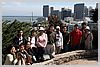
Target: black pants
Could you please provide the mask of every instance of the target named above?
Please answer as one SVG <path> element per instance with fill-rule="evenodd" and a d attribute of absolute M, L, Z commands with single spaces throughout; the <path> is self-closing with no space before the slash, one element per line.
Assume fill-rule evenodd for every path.
<path fill-rule="evenodd" d="M 43 61 L 44 59 L 43 55 L 45 51 L 43 47 L 38 47 L 37 50 L 38 48 L 37 58 L 38 56 L 37 60 L 39 61 Z"/>
<path fill-rule="evenodd" d="M 80 47 L 78 43 L 77 45 L 71 46 L 71 51 L 78 50 L 80 49 Z"/>
<path fill-rule="evenodd" d="M 80 49 L 83 50 L 85 49 L 85 42 L 84 42 L 80 44 Z"/>
<path fill-rule="evenodd" d="M 33 57 L 34 55 L 37 61 L 38 59 L 38 57 L 37 52 L 38 54 L 37 48 L 33 47 L 32 46 L 33 53 Z M 31 59 L 33 60 L 31 61 L 36 62 L 34 58 Z"/>

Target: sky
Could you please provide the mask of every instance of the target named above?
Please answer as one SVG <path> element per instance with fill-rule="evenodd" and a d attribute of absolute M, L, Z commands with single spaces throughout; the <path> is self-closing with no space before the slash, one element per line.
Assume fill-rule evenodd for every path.
<path fill-rule="evenodd" d="M 6 0 L 4 0 L 1 2 L 2 10 L 2 16 L 31 16 L 33 11 L 33 15 L 36 16 L 42 16 L 43 14 L 43 5 L 49 5 L 49 7 L 54 7 L 54 9 L 61 10 L 61 8 L 65 7 L 66 8 L 72 9 L 72 13 L 74 9 L 74 4 L 81 3 L 85 3 L 85 6 L 90 7 L 88 6 L 92 6 L 94 9 L 96 6 L 96 2 L 75 2 L 61 1 L 52 1 L 48 0 L 50 1 L 46 0 L 16 0 L 18 1 L 14 0 L 8 0 L 10 1 Z"/>

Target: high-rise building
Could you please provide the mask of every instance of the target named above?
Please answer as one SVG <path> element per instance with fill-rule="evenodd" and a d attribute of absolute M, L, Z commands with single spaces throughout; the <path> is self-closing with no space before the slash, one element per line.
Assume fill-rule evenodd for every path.
<path fill-rule="evenodd" d="M 71 14 L 72 10 L 70 9 L 62 9 L 61 13 L 62 17 L 62 19 L 63 21 L 65 17 L 71 17 Z"/>
<path fill-rule="evenodd" d="M 61 15 L 59 10 L 53 10 L 52 13 L 52 15 L 56 15 L 60 20 L 61 16 Z"/>
<path fill-rule="evenodd" d="M 49 5 L 44 5 L 43 8 L 43 17 L 48 17 L 49 15 Z"/>
<path fill-rule="evenodd" d="M 90 5 L 88 11 L 88 16 L 91 16 L 93 14 L 91 12 L 93 9 Z"/>
<path fill-rule="evenodd" d="M 88 15 L 88 9 L 86 5 L 84 8 L 85 17 L 89 16 Z"/>
<path fill-rule="evenodd" d="M 75 4 L 74 7 L 74 20 L 80 20 L 80 21 L 84 19 L 84 3 L 78 3 L 80 4 Z"/>
<path fill-rule="evenodd" d="M 54 9 L 54 7 L 50 7 L 50 14 L 51 16 Z"/>
<path fill-rule="evenodd" d="M 98 3 L 96 3 L 96 10 L 98 7 Z"/>

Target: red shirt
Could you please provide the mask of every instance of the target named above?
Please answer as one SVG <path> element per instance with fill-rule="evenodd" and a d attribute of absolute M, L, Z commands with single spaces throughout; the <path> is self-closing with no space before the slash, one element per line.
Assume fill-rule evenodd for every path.
<path fill-rule="evenodd" d="M 72 31 L 71 34 L 72 42 L 71 46 L 78 45 L 80 44 L 80 42 L 82 35 L 82 33 L 78 28 L 77 31 Z"/>

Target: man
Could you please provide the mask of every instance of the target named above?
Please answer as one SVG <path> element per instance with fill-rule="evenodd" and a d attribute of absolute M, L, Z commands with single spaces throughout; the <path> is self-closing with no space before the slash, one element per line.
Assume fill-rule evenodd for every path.
<path fill-rule="evenodd" d="M 48 37 L 48 40 L 46 48 L 46 53 L 50 56 L 50 60 L 51 59 L 55 57 L 53 56 L 55 53 L 55 37 L 54 26 L 52 25 L 50 25 L 49 30 L 46 32 Z"/>
<path fill-rule="evenodd" d="M 87 25 L 86 22 L 84 22 L 81 24 L 82 28 L 81 27 L 82 34 L 82 38 L 80 46 L 80 49 L 85 49 L 85 29 Z"/>
<path fill-rule="evenodd" d="M 71 37 L 71 50 L 77 50 L 81 47 L 79 47 L 81 42 L 82 34 L 82 32 L 78 29 L 78 25 L 76 23 L 74 26 L 74 30 L 70 33 Z"/>

